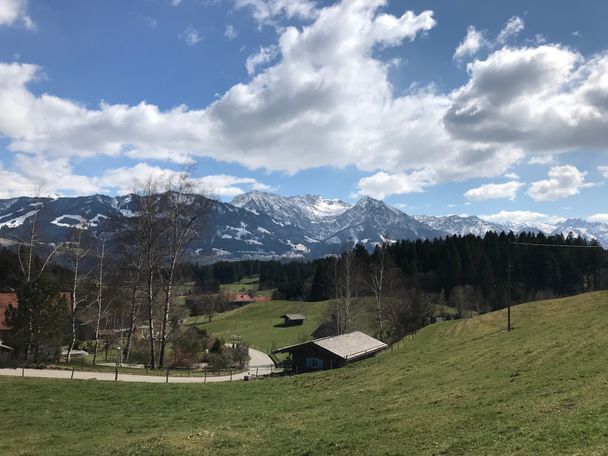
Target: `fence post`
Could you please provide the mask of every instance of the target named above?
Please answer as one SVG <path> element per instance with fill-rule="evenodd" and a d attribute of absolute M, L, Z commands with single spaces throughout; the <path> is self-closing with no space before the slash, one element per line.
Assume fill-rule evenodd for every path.
<path fill-rule="evenodd" d="M 232 368 L 230 371 L 230 383 L 232 380 Z"/>
<path fill-rule="evenodd" d="M 116 364 L 115 369 L 115 377 L 114 381 L 117 381 L 118 377 L 118 364 Z"/>
<path fill-rule="evenodd" d="M 169 381 L 169 370 L 167 367 L 166 372 L 166 383 L 170 382 Z"/>
<path fill-rule="evenodd" d="M 81 371 L 85 370 L 84 369 L 84 356 L 81 360 Z"/>
<path fill-rule="evenodd" d="M 20 376 L 24 377 L 24 370 L 25 368 L 22 364 L 22 375 Z"/>
<path fill-rule="evenodd" d="M 260 369 L 256 367 L 256 378 L 258 375 L 258 369 Z"/>
<path fill-rule="evenodd" d="M 204 383 L 206 383 L 207 377 L 207 370 L 205 367 L 204 372 Z"/>
<path fill-rule="evenodd" d="M 74 372 L 75 368 L 73 365 L 70 379 L 73 379 L 74 375 Z"/>

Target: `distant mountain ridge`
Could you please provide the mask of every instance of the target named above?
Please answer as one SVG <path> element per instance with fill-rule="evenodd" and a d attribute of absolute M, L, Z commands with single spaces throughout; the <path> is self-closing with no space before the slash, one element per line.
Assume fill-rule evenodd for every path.
<path fill-rule="evenodd" d="M 403 239 L 411 240 L 470 234 L 482 236 L 489 231 L 541 231 L 547 234 L 574 234 L 599 241 L 604 247 L 608 247 L 608 224 L 572 219 L 554 225 L 527 223 L 500 224 L 487 221 L 475 216 L 411 216 L 381 201 L 366 196 L 354 204 L 313 195 L 285 197 L 270 193 L 255 191 L 238 196 L 230 203 L 211 201 L 207 229 L 190 247 L 188 254 L 193 260 L 209 262 L 225 259 L 310 259 L 338 253 L 355 243 L 361 243 L 371 249 L 377 244 Z M 40 243 L 55 245 L 66 240 L 71 230 L 85 220 L 95 236 L 102 237 L 111 243 L 118 238 L 121 223 L 135 215 L 136 207 L 131 195 L 112 197 L 101 194 L 83 197 L 19 198 L 0 200 L 0 241 L 6 245 L 18 239 L 26 239 L 35 217 Z M 206 198 L 194 194 L 192 198 Z"/>

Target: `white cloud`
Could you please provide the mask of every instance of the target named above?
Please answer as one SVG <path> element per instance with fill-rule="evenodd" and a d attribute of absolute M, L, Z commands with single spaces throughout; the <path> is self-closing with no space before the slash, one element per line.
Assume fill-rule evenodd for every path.
<path fill-rule="evenodd" d="M 507 22 L 505 26 L 500 32 L 495 41 L 499 44 L 504 44 L 511 38 L 515 36 L 521 32 L 524 28 L 524 22 L 519 16 L 515 16 L 510 18 Z"/>
<path fill-rule="evenodd" d="M 511 172 L 506 174 L 505 173 L 505 177 L 509 179 L 515 180 L 519 180 L 520 178 L 520 177 L 517 173 Z"/>
<path fill-rule="evenodd" d="M 180 33 L 178 37 L 182 40 L 189 46 L 193 46 L 200 42 L 203 39 L 199 31 L 194 28 L 190 26 L 185 29 Z"/>
<path fill-rule="evenodd" d="M 608 83 L 603 76 L 608 68 L 608 56 L 601 55 L 585 59 L 571 50 L 556 45 L 502 49 L 468 65 L 469 83 L 447 95 L 430 85 L 397 95 L 388 78 L 390 63 L 380 59 L 376 50 L 380 47 L 397 46 L 432 29 L 436 25 L 431 11 L 393 16 L 382 12 L 386 0 L 348 0 L 323 8 L 315 8 L 308 26 L 282 28 L 278 34 L 276 60 L 253 76 L 249 82 L 237 84 L 204 109 L 190 109 L 182 105 L 166 111 L 144 102 L 134 106 L 102 103 L 96 108 L 30 89 L 41 69 L 29 64 L 0 64 L 0 134 L 8 139 L 10 151 L 32 155 L 45 154 L 48 160 L 104 155 L 186 163 L 202 156 L 250 167 L 291 173 L 322 166 L 354 166 L 371 174 L 359 183 L 358 191 L 385 195 L 414 191 L 437 183 L 503 175 L 530 150 L 536 154 L 565 152 L 574 149 L 608 149 Z M 252 9 L 258 3 L 282 16 L 303 18 L 308 10 L 288 9 L 293 5 L 315 5 L 308 2 L 240 2 Z M 381 180 L 391 183 L 385 190 L 377 187 Z"/>
<path fill-rule="evenodd" d="M 483 36 L 483 32 L 476 30 L 474 26 L 469 26 L 467 30 L 467 34 L 463 40 L 456 49 L 453 56 L 453 60 L 461 60 L 467 57 L 475 55 L 485 44 L 485 40 Z"/>
<path fill-rule="evenodd" d="M 105 173 L 99 178 L 95 180 L 99 187 L 105 190 L 110 190 L 120 194 L 125 194 L 133 191 L 134 183 L 144 181 L 149 178 L 164 180 L 179 176 L 183 172 L 174 170 L 161 168 L 157 166 L 152 166 L 146 163 L 139 163 L 131 167 L 124 167 L 110 170 Z M 262 190 L 267 191 L 273 188 L 260 182 L 253 178 L 245 178 L 222 174 L 220 175 L 210 175 L 193 179 L 197 188 L 198 192 L 220 198 L 227 197 L 233 197 L 243 193 L 249 190 Z"/>
<path fill-rule="evenodd" d="M 182 2 L 184 0 L 171 0 L 172 7 L 173 6 L 179 6 Z"/>
<path fill-rule="evenodd" d="M 513 200 L 516 198 L 518 190 L 524 185 L 522 182 L 516 181 L 512 181 L 502 184 L 486 184 L 476 188 L 471 189 L 465 192 L 464 196 L 471 201 L 483 201 L 493 199 L 508 199 Z"/>
<path fill-rule="evenodd" d="M 588 217 L 585 219 L 591 222 L 601 223 L 605 223 L 608 224 L 608 213 L 599 213 Z"/>
<path fill-rule="evenodd" d="M 604 77 L 608 69 L 608 55 L 602 54 L 586 60 L 576 52 L 558 45 L 543 45 L 538 47 L 504 48 L 492 54 L 484 61 L 477 60 L 467 66 L 470 76 L 469 83 L 451 93 L 452 104 L 445 118 L 447 129 L 456 137 L 470 141 L 477 141 L 511 145 L 540 154 L 545 153 L 557 154 L 576 149 L 605 150 L 608 146 L 608 137 L 605 133 L 608 128 L 608 80 Z"/>
<path fill-rule="evenodd" d="M 599 166 L 598 169 L 600 173 L 601 173 L 603 177 L 608 178 L 608 166 Z"/>
<path fill-rule="evenodd" d="M 315 2 L 310 0 L 235 0 L 235 6 L 238 8 L 249 8 L 252 12 L 254 19 L 261 23 L 271 23 L 276 17 L 283 16 L 287 18 L 312 19 L 318 14 Z"/>
<path fill-rule="evenodd" d="M 353 197 L 364 196 L 368 196 L 379 199 L 383 199 L 390 195 L 422 192 L 425 186 L 431 185 L 421 173 L 413 173 L 408 175 L 404 174 L 389 174 L 384 172 L 380 172 L 371 176 L 363 178 L 358 182 L 358 189 L 356 193 L 352 195 Z"/>
<path fill-rule="evenodd" d="M 13 170 L 7 170 L 0 165 L 0 179 L 11 184 L 0 190 L 0 198 L 7 198 L 26 195 L 34 195 L 40 187 L 45 194 L 76 195 L 86 195 L 98 193 L 126 194 L 132 192 L 139 182 L 143 182 L 150 178 L 162 181 L 177 177 L 184 172 L 163 168 L 145 163 L 139 163 L 133 166 L 110 169 L 98 176 L 85 176 L 75 174 L 68 160 L 64 158 L 48 160 L 40 156 L 31 156 L 18 154 L 13 163 Z M 274 188 L 252 178 L 223 175 L 211 175 L 193 178 L 198 192 L 220 198 L 236 196 L 250 190 L 274 191 Z"/>
<path fill-rule="evenodd" d="M 531 157 L 528 161 L 528 164 L 533 165 L 550 165 L 557 164 L 557 158 L 553 155 L 539 155 Z"/>
<path fill-rule="evenodd" d="M 237 38 L 238 36 L 238 34 L 234 26 L 229 24 L 226 28 L 225 31 L 224 36 L 230 40 L 233 40 Z"/>
<path fill-rule="evenodd" d="M 252 76 L 256 71 L 256 67 L 266 64 L 277 58 L 278 54 L 278 50 L 277 46 L 272 45 L 267 47 L 261 47 L 257 53 L 252 55 L 247 58 L 246 63 L 246 68 L 249 75 Z"/>
<path fill-rule="evenodd" d="M 585 178 L 586 172 L 579 171 L 575 166 L 568 165 L 562 166 L 554 166 L 549 171 L 547 180 L 543 180 L 532 183 L 528 193 L 531 198 L 536 201 L 552 201 L 575 195 L 579 193 L 581 188 L 585 186 Z"/>
<path fill-rule="evenodd" d="M 20 23 L 28 29 L 34 29 L 35 25 L 27 13 L 28 0 L 0 0 L 0 27 L 14 25 Z"/>
<path fill-rule="evenodd" d="M 504 210 L 495 214 L 487 215 L 480 215 L 479 217 L 484 220 L 495 223 L 529 224 L 533 226 L 541 224 L 547 224 L 551 225 L 559 223 L 566 219 L 562 217 L 554 216 L 532 211 L 504 211 Z"/>

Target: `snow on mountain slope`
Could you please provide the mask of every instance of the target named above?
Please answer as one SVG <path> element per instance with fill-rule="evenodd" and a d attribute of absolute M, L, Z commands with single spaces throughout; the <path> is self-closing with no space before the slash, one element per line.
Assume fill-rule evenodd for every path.
<path fill-rule="evenodd" d="M 505 228 L 497 224 L 485 221 L 475 216 L 464 217 L 456 215 L 442 216 L 443 217 L 433 216 L 415 215 L 414 218 L 420 222 L 426 224 L 435 229 L 446 233 L 450 235 L 463 235 L 472 234 L 478 236 L 482 236 L 491 231 L 500 232 Z"/>
<path fill-rule="evenodd" d="M 377 244 L 403 239 L 430 239 L 452 235 L 474 234 L 482 236 L 489 231 L 541 231 L 547 234 L 580 235 L 597 241 L 608 247 L 608 224 L 572 219 L 553 225 L 544 225 L 536 223 L 517 223 L 498 224 L 473 216 L 466 217 L 454 215 L 440 217 L 419 215 L 411 216 L 381 201 L 366 197 L 353 204 L 312 195 L 286 197 L 260 192 L 252 192 L 235 198 L 233 204 L 213 201 L 206 217 L 206 227 L 189 248 L 188 254 L 193 260 L 205 262 L 226 259 L 304 259 L 339 253 L 358 241 L 371 250 Z M 9 239 L 26 238 L 31 231 L 31 224 L 35 214 L 39 242 L 56 245 L 67 240 L 72 230 L 84 221 L 94 236 L 103 237 L 117 250 L 121 247 L 118 239 L 128 220 L 137 213 L 136 201 L 132 196 L 112 197 L 100 195 L 72 198 L 19 198 L 0 201 L 0 238 Z M 192 201 L 204 196 L 192 195 Z"/>

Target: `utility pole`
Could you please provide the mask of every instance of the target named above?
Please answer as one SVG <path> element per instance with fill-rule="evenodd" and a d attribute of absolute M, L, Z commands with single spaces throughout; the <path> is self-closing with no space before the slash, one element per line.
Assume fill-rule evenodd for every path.
<path fill-rule="evenodd" d="M 507 313 L 507 331 L 510 332 L 511 330 L 511 312 L 512 296 L 511 277 L 512 267 L 513 267 L 511 259 L 511 242 L 508 245 L 508 262 L 507 266 L 508 284 L 508 290 Z"/>

